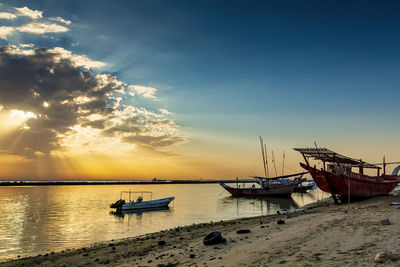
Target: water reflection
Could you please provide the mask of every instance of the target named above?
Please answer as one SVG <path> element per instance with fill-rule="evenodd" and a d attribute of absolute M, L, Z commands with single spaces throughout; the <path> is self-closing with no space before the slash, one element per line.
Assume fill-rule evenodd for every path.
<path fill-rule="evenodd" d="M 310 190 L 305 193 L 296 193 L 292 194 L 292 198 L 298 207 L 300 207 L 310 203 L 315 202 L 322 199 L 330 197 L 330 194 L 324 192 L 318 189 L 314 189 L 316 190 Z"/>
<path fill-rule="evenodd" d="M 172 212 L 173 210 L 169 207 L 158 207 L 154 208 L 150 208 L 138 210 L 132 210 L 116 212 L 117 211 L 111 211 L 110 214 L 112 215 L 123 219 L 126 216 L 142 216 L 143 213 L 147 213 L 157 215 L 157 213 L 164 212 Z"/>
<path fill-rule="evenodd" d="M 213 221 L 234 219 L 240 217 L 246 217 L 273 214 L 282 209 L 292 209 L 307 204 L 323 197 L 322 192 L 312 192 L 308 194 L 293 194 L 292 198 L 254 198 L 235 198 L 229 197 L 229 193 L 216 184 L 199 184 L 195 185 L 98 185 L 72 186 L 38 186 L 0 187 L 0 260 L 15 258 L 19 255 L 27 256 L 70 248 L 86 246 L 98 242 L 135 236 L 180 226 Z M 109 204 L 115 202 L 119 197 L 121 191 L 130 191 L 133 189 L 139 191 L 152 191 L 154 199 L 172 196 L 176 197 L 170 208 L 163 210 L 141 211 L 126 212 L 119 215 L 110 214 Z"/>
<path fill-rule="evenodd" d="M 236 209 L 237 216 L 241 216 L 243 214 L 247 214 L 251 211 L 254 215 L 275 214 L 279 210 L 289 210 L 297 208 L 298 206 L 292 198 L 286 198 L 264 197 L 252 197 L 254 198 L 244 197 L 237 198 L 233 197 L 224 197 L 218 201 L 219 209 L 222 211 L 229 209 Z"/>

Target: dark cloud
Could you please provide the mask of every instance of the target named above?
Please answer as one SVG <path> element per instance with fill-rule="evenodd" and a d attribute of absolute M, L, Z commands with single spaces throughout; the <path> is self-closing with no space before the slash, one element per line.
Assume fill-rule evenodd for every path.
<path fill-rule="evenodd" d="M 132 134 L 134 133 L 136 134 L 141 132 L 142 130 L 140 127 L 134 126 L 127 124 L 123 124 L 125 125 L 114 126 L 116 127 L 111 127 L 103 131 L 103 133 L 107 136 L 113 136 L 118 133 L 128 133 Z"/>
<path fill-rule="evenodd" d="M 7 46 L 0 49 L 0 99 L 5 100 L 2 105 L 7 108 L 21 107 L 21 103 L 25 108 L 32 110 L 38 110 L 40 106 L 38 101 L 51 100 L 58 101 L 72 99 L 76 96 L 88 94 L 97 84 L 96 79 L 87 72 L 73 66 L 70 61 L 57 62 L 55 59 L 58 55 L 45 49 L 40 49 L 34 50 L 34 55 L 15 55 L 11 49 Z"/>
<path fill-rule="evenodd" d="M 73 133 L 72 127 L 76 125 L 100 130 L 103 136 L 118 138 L 123 142 L 134 143 L 153 148 L 163 147 L 182 142 L 186 138 L 175 136 L 171 133 L 160 135 L 163 129 L 172 130 L 178 128 L 172 120 L 155 120 L 150 117 L 163 116 L 150 112 L 137 112 L 136 108 L 130 106 L 115 104 L 114 94 L 123 94 L 126 85 L 116 80 L 113 76 L 105 74 L 94 77 L 90 72 L 76 65 L 72 53 L 69 58 L 61 54 L 65 50 L 37 49 L 24 52 L 5 46 L 0 49 L 0 104 L 5 111 L 16 110 L 35 113 L 36 117 L 25 121 L 24 126 L 16 130 L 9 136 L 0 141 L 0 150 L 15 154 L 31 157 L 38 154 L 48 154 L 53 150 L 59 149 L 62 144 L 62 136 Z M 158 126 L 156 137 L 154 133 Z"/>
<path fill-rule="evenodd" d="M 82 126 L 85 127 L 90 127 L 98 129 L 103 129 L 105 128 L 105 124 L 106 120 L 100 119 L 102 120 L 89 121 L 82 123 Z"/>

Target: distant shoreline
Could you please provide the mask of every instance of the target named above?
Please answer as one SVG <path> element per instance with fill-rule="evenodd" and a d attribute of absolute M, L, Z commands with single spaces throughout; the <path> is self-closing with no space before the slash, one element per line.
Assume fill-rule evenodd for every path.
<path fill-rule="evenodd" d="M 145 185 L 164 184 L 162 185 L 169 184 L 212 184 L 220 182 L 229 183 L 236 183 L 236 180 L 179 180 L 157 181 L 153 181 L 148 181 L 39 181 L 41 182 L 35 181 L 4 181 L 0 182 L 0 186 L 44 186 L 67 185 L 121 185 L 128 184 Z M 239 183 L 248 183 L 255 182 L 255 180 L 238 180 Z"/>

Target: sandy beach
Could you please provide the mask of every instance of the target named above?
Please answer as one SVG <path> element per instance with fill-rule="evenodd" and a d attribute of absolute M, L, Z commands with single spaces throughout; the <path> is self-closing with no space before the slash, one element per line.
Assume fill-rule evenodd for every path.
<path fill-rule="evenodd" d="M 65 251 L 10 261 L 0 264 L 4 266 L 79 266 L 109 265 L 116 266 L 304 266 L 400 266 L 400 211 L 399 206 L 389 205 L 400 200 L 400 196 L 391 195 L 343 205 L 334 205 L 332 200 L 323 201 L 310 208 L 297 211 L 293 213 L 240 219 L 181 227 L 143 236 L 94 245 L 90 247 Z M 208 246 L 203 244 L 204 236 L 213 231 L 220 231 L 227 242 Z M 383 263 L 378 263 L 374 260 L 377 253 L 386 252 L 388 256 Z M 236 233 L 239 230 L 251 230 L 243 234 Z M 285 224 L 278 224 L 277 220 L 283 220 Z"/>

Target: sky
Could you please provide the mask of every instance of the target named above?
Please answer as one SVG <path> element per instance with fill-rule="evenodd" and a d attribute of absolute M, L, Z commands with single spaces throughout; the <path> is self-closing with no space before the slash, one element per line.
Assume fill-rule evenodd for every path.
<path fill-rule="evenodd" d="M 299 164 L 301 157 L 294 147 L 325 147 L 340 153 L 374 163 L 381 162 L 384 155 L 388 161 L 400 161 L 399 141 L 400 53 L 400 4 L 396 1 L 120 1 L 25 1 L 5 0 L 0 5 L 0 179 L 122 179 L 225 179 L 263 174 L 259 137 L 263 135 L 271 165 L 273 151 L 278 174 L 301 171 Z"/>

